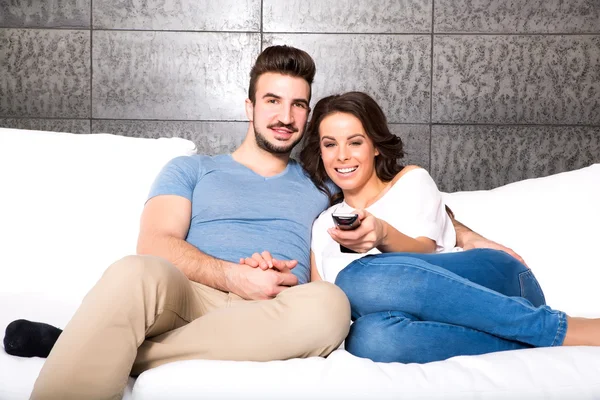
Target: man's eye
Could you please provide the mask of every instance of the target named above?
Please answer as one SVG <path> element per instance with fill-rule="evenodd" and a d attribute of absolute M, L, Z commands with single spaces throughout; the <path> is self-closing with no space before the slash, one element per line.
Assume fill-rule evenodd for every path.
<path fill-rule="evenodd" d="M 277 102 L 277 100 L 275 99 L 268 99 L 267 102 L 271 104 L 276 104 Z"/>
<path fill-rule="evenodd" d="M 295 103 L 295 106 L 298 107 L 303 108 L 301 109 L 306 109 L 306 104 L 302 103 L 298 102 L 300 103 Z"/>

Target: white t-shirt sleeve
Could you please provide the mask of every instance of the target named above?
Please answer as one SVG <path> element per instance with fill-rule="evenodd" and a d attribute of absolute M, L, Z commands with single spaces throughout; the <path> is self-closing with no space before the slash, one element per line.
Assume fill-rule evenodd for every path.
<path fill-rule="evenodd" d="M 445 204 L 435 182 L 426 170 L 419 168 L 406 173 L 394 186 L 398 185 L 398 188 L 392 188 L 389 193 L 390 197 L 386 203 L 387 209 L 378 217 L 386 221 L 399 231 L 412 238 L 426 237 L 436 242 L 436 252 L 447 251 L 454 247 L 456 239 L 455 232 L 450 219 L 445 210 Z"/>

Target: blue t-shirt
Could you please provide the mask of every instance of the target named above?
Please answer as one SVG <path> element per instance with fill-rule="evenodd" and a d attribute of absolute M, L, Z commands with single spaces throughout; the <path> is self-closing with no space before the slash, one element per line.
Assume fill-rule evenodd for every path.
<path fill-rule="evenodd" d="M 300 284 L 310 281 L 310 257 L 311 229 L 313 221 L 328 205 L 328 198 L 316 188 L 306 173 L 296 161 L 290 160 L 285 170 L 276 176 L 264 177 L 237 162 L 229 155 L 208 156 L 195 155 L 175 158 L 162 169 L 151 188 L 149 199 L 158 195 L 177 195 L 189 199 L 192 204 L 191 222 L 186 241 L 208 255 L 238 264 L 240 258 L 250 257 L 253 253 L 268 250 L 275 258 L 283 260 L 295 259 L 299 263 L 292 271 L 298 278 Z"/>

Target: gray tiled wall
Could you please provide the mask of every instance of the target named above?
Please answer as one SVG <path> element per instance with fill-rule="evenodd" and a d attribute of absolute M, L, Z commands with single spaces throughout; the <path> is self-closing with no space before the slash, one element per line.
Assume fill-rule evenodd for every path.
<path fill-rule="evenodd" d="M 142 137 L 177 136 L 194 140 L 203 154 L 228 153 L 241 143 L 246 131 L 244 108 L 250 67 L 261 49 L 271 44 L 287 43 L 305 49 L 316 59 L 318 70 L 314 85 L 314 98 L 349 90 L 363 90 L 373 95 L 385 110 L 393 132 L 404 139 L 408 162 L 427 167 L 443 191 L 487 189 L 515 181 L 578 168 L 600 161 L 600 0 L 381 0 L 370 2 L 359 0 L 148 0 L 140 3 L 123 0 L 58 0 L 49 2 L 22 0 L 0 0 L 0 126 L 82 133 L 110 133 Z"/>

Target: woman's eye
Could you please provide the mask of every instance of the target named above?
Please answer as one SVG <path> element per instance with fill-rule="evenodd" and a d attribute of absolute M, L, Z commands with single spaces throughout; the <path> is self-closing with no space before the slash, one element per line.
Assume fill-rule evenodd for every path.
<path fill-rule="evenodd" d="M 325 146 L 323 147 L 328 148 L 332 147 L 335 145 L 332 143 L 327 143 L 323 145 Z"/>
<path fill-rule="evenodd" d="M 362 142 L 358 142 L 359 141 L 355 142 L 351 142 L 351 145 L 354 146 L 359 146 L 363 143 Z"/>

